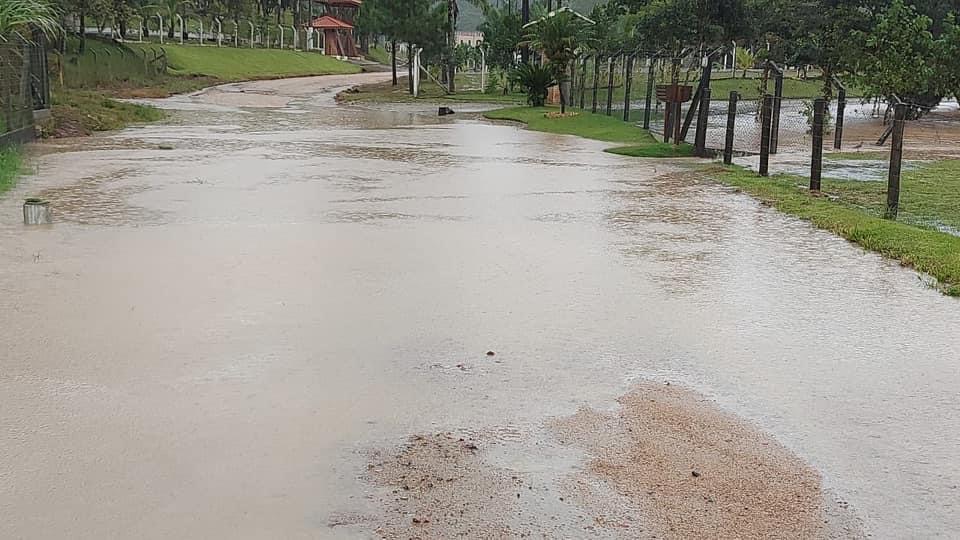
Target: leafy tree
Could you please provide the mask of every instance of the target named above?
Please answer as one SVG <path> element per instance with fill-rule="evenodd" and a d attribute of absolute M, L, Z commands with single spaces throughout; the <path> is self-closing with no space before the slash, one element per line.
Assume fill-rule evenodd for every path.
<path fill-rule="evenodd" d="M 487 61 L 490 65 L 506 69 L 511 68 L 515 63 L 516 52 L 523 36 L 522 24 L 520 15 L 517 11 L 505 6 L 500 8 L 492 7 L 485 10 L 485 20 L 479 27 L 479 31 L 484 33 L 484 43 L 486 47 Z"/>
<path fill-rule="evenodd" d="M 545 58 L 547 67 L 552 73 L 554 78 L 559 84 L 560 92 L 561 112 L 565 113 L 566 103 L 566 97 L 564 87 L 568 77 L 570 64 L 576 57 L 578 48 L 584 35 L 584 24 L 582 20 L 569 10 L 554 11 L 541 18 L 533 24 L 527 37 L 532 47 L 542 52 Z"/>
<path fill-rule="evenodd" d="M 917 112 L 936 105 L 952 88 L 947 88 L 947 79 L 942 75 L 944 71 L 937 61 L 937 43 L 930 30 L 932 22 L 930 18 L 917 12 L 914 7 L 905 5 L 902 0 L 893 0 L 890 6 L 878 15 L 872 29 L 867 32 L 859 32 L 855 35 L 864 43 L 861 57 L 857 62 L 857 74 L 855 79 L 868 97 L 880 97 L 890 100 L 895 96 L 916 106 Z"/>

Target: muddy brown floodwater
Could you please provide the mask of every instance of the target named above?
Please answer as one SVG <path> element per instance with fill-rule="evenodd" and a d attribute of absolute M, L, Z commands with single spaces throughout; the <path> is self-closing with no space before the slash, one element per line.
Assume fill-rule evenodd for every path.
<path fill-rule="evenodd" d="M 0 205 L 0 538 L 153 538 L 578 537 L 812 537 L 955 538 L 960 534 L 960 303 L 929 288 L 922 276 L 684 171 L 682 165 L 603 154 L 599 143 L 487 123 L 463 104 L 453 118 L 438 119 L 431 105 L 337 106 L 333 91 L 377 75 L 239 84 L 158 103 L 173 111 L 170 121 L 82 140 L 45 143 L 34 148 L 33 170 Z M 53 202 L 55 225 L 28 229 L 20 223 L 19 201 L 34 194 Z"/>

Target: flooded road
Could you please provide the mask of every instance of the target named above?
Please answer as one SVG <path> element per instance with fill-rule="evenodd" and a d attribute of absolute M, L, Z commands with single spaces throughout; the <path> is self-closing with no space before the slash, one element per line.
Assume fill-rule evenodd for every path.
<path fill-rule="evenodd" d="M 334 88 L 373 76 L 251 83 L 166 101 L 171 121 L 88 139 L 45 144 L 36 149 L 35 171 L 0 202 L 0 527 L 1 538 L 362 538 L 381 534 L 388 459 L 376 459 L 377 449 L 394 449 L 415 434 L 449 433 L 456 452 L 481 450 L 500 474 L 481 480 L 493 493 L 520 477 L 537 497 L 499 505 L 507 537 L 519 530 L 556 536 L 638 537 L 594 516 L 597 507 L 631 508 L 613 482 L 595 485 L 594 503 L 569 504 L 565 486 L 599 450 L 565 444 L 550 422 L 595 410 L 600 417 L 617 409 L 618 399 L 644 380 L 682 385 L 753 424 L 819 473 L 827 496 L 852 512 L 876 538 L 957 537 L 960 524 L 960 303 L 927 287 L 917 274 L 667 163 L 603 154 L 604 144 L 488 123 L 458 107 L 455 118 L 438 119 L 430 105 L 344 107 L 333 103 Z M 56 223 L 48 228 L 24 229 L 18 203 L 32 194 L 52 200 Z M 416 459 L 416 447 L 401 455 L 402 466 Z"/>

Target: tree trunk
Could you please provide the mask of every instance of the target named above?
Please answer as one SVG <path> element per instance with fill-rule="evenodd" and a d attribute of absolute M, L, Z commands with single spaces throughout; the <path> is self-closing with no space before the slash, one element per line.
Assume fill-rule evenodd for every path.
<path fill-rule="evenodd" d="M 448 0 L 448 61 L 447 65 L 448 93 L 455 93 L 456 53 L 455 55 L 456 39 L 456 0 Z"/>
<path fill-rule="evenodd" d="M 392 71 L 392 86 L 398 86 L 397 61 L 397 43 L 395 40 L 391 42 L 391 49 Z"/>
<path fill-rule="evenodd" d="M 82 10 L 79 14 L 79 36 L 80 42 L 79 47 L 79 51 L 81 54 L 85 52 L 86 46 L 86 14 Z"/>
<path fill-rule="evenodd" d="M 120 36 L 122 39 L 126 39 L 127 29 L 127 25 L 125 20 L 121 18 L 119 22 L 118 21 L 119 26 L 119 30 Z"/>
<path fill-rule="evenodd" d="M 560 98 L 561 112 L 562 116 L 566 111 L 566 98 L 564 90 L 564 84 L 561 80 L 558 85 L 559 94 Z"/>

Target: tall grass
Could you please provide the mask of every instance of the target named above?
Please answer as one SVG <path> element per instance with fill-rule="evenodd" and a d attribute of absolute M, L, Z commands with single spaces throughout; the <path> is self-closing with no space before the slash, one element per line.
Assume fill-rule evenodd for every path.
<path fill-rule="evenodd" d="M 19 148 L 14 147 L 0 148 L 0 195 L 12 188 L 16 183 L 17 176 L 20 171 L 22 163 L 21 154 Z"/>

